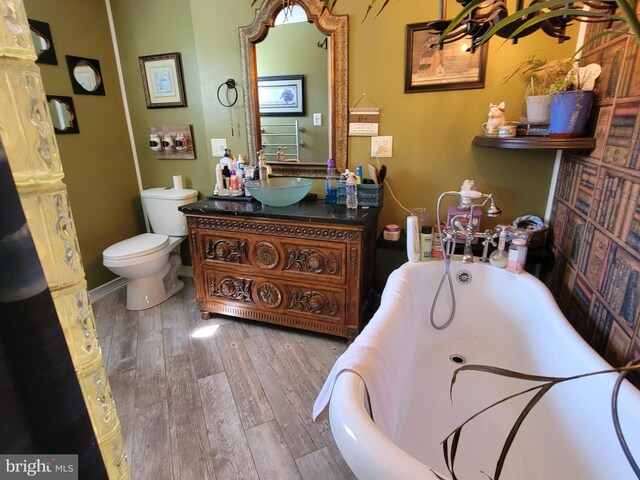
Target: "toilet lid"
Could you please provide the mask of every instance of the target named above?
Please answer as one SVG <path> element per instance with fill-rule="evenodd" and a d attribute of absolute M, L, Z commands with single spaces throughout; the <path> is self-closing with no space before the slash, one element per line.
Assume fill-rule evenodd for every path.
<path fill-rule="evenodd" d="M 103 255 L 105 259 L 115 260 L 117 259 L 122 260 L 150 254 L 165 248 L 169 242 L 168 236 L 159 234 L 149 233 L 145 233 L 140 235 L 121 241 L 111 246 L 104 250 Z"/>

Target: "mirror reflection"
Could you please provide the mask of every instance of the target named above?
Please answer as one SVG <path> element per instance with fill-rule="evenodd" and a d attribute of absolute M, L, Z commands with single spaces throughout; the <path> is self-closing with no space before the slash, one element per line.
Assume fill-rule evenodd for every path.
<path fill-rule="evenodd" d="M 36 63 L 56 65 L 58 64 L 49 24 L 38 20 L 28 19 L 31 36 L 35 51 L 37 55 Z"/>
<path fill-rule="evenodd" d="M 47 96 L 47 98 L 50 114 L 54 128 L 56 133 L 79 133 L 79 129 L 76 117 L 72 98 L 63 96 Z"/>
<path fill-rule="evenodd" d="M 87 95 L 105 95 L 104 83 L 102 78 L 99 60 L 95 59 L 66 55 L 67 66 L 74 94 Z"/>
<path fill-rule="evenodd" d="M 78 83 L 88 92 L 94 92 L 100 84 L 101 81 L 100 76 L 96 70 L 86 61 L 82 60 L 77 63 L 73 70 L 73 76 Z"/>
<path fill-rule="evenodd" d="M 35 51 L 38 56 L 50 48 L 50 44 L 48 40 L 37 32 L 31 30 L 31 36 L 34 46 Z"/>
<path fill-rule="evenodd" d="M 347 120 L 348 16 L 336 16 L 326 10 L 322 0 L 288 0 L 285 6 L 282 0 L 265 0 L 257 11 L 253 24 L 239 28 L 245 90 L 245 111 L 249 152 L 252 156 L 262 148 L 268 157 L 273 173 L 277 175 L 317 178 L 326 176 L 326 163 L 328 158 L 335 158 L 338 170 L 345 170 L 347 162 Z M 269 105 L 260 104 L 259 96 L 269 98 Z M 282 85 L 274 82 L 284 79 L 292 84 Z"/>
<path fill-rule="evenodd" d="M 274 22 L 275 28 L 270 28 L 266 38 L 256 45 L 256 62 L 258 78 L 258 105 L 260 112 L 261 147 L 269 163 L 278 162 L 325 163 L 329 157 L 329 132 L 327 126 L 329 103 L 328 80 L 328 50 L 322 47 L 327 37 L 308 21 L 305 11 L 298 4 L 280 11 Z"/>

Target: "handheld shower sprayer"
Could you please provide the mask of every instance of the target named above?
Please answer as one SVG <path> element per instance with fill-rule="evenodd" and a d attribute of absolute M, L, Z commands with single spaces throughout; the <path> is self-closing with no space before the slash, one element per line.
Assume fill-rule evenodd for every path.
<path fill-rule="evenodd" d="M 443 249 L 444 265 L 444 272 L 441 278 L 432 303 L 430 314 L 430 322 L 433 328 L 440 330 L 447 328 L 455 318 L 456 305 L 454 289 L 450 269 L 451 258 L 455 248 L 456 240 L 461 234 L 465 241 L 465 246 L 462 258 L 462 263 L 473 263 L 473 254 L 471 248 L 471 243 L 474 238 L 484 238 L 484 253 L 481 261 L 487 261 L 489 243 L 495 246 L 494 239 L 498 234 L 488 229 L 484 233 L 476 232 L 472 229 L 474 208 L 482 208 L 490 203 L 486 213 L 488 217 L 498 217 L 503 212 L 496 205 L 492 194 L 485 194 L 477 190 L 475 181 L 466 179 L 463 183 L 459 191 L 451 191 L 443 192 L 438 198 L 436 209 L 438 236 Z M 451 310 L 447 320 L 441 324 L 437 324 L 434 317 L 437 302 L 446 280 L 451 297 Z M 441 203 L 445 196 L 452 196 L 457 198 L 458 204 L 458 209 L 464 212 L 449 219 L 446 226 L 442 224 L 440 214 Z"/>

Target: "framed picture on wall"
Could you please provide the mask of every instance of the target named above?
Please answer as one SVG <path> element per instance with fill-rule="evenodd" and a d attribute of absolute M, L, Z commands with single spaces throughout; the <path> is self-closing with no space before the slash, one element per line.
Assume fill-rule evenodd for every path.
<path fill-rule="evenodd" d="M 139 57 L 139 63 L 147 108 L 157 108 L 186 107 L 187 105 L 183 82 L 180 53 L 171 53 L 145 56 Z"/>
<path fill-rule="evenodd" d="M 286 75 L 284 76 L 271 76 L 258 78 L 258 97 L 260 113 L 261 116 L 305 116 L 304 75 Z"/>
<path fill-rule="evenodd" d="M 418 92 L 485 88 L 484 84 L 487 56 L 487 46 L 483 46 L 474 53 L 467 52 L 470 42 L 468 38 L 445 44 L 443 49 L 437 47 L 438 33 L 428 28 L 429 22 L 420 23 L 407 25 L 406 40 L 405 93 Z"/>

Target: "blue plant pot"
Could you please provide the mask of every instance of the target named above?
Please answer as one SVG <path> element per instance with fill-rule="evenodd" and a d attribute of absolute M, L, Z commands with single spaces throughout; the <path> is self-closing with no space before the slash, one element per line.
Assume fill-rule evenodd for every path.
<path fill-rule="evenodd" d="M 559 92 L 552 94 L 549 136 L 553 138 L 564 138 L 581 137 L 585 135 L 586 126 L 594 96 L 594 90 L 589 90 L 585 91 L 579 90 L 575 91 Z"/>

